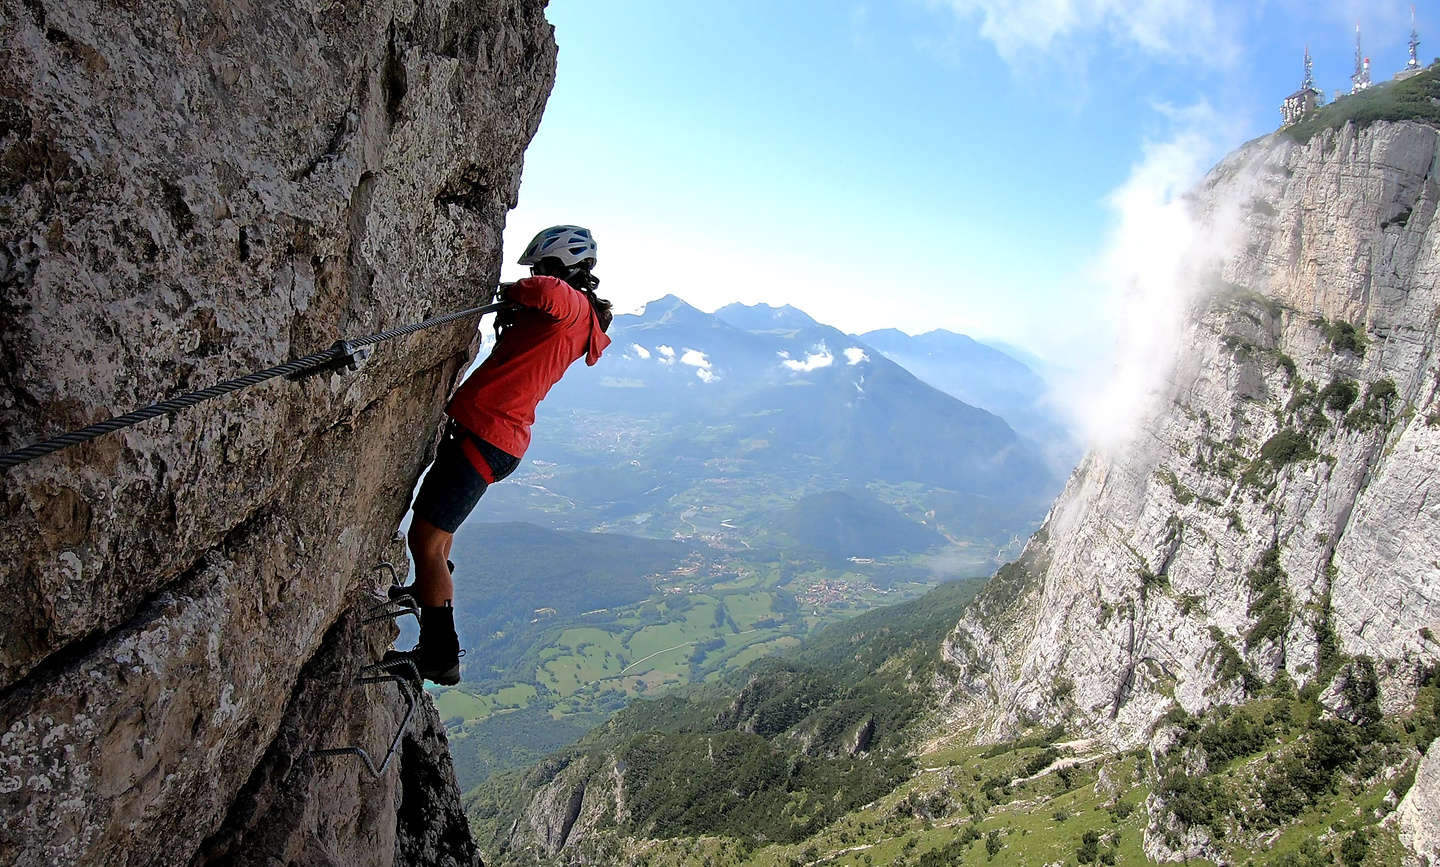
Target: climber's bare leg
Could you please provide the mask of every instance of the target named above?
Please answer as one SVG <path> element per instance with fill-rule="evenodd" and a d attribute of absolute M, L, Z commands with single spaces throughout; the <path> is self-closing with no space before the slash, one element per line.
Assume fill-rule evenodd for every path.
<path fill-rule="evenodd" d="M 453 600 L 453 581 L 446 563 L 455 535 L 444 531 L 417 515 L 412 518 L 408 541 L 415 573 L 414 596 L 422 607 L 442 607 Z"/>

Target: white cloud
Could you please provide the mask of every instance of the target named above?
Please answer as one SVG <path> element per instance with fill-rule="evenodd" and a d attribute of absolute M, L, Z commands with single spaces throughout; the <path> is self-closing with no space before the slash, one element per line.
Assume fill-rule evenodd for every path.
<path fill-rule="evenodd" d="M 1222 202 L 1202 220 L 1192 211 L 1194 202 L 1183 194 L 1195 184 L 1231 136 L 1226 124 L 1205 105 L 1185 111 L 1167 111 L 1178 127 L 1169 141 L 1147 143 L 1128 180 L 1107 199 L 1116 217 L 1108 245 L 1088 275 L 1098 301 L 1093 310 L 1094 321 L 1075 321 L 1062 355 L 1084 361 L 1085 366 L 1057 379 L 1051 400 L 1072 415 L 1093 446 L 1112 447 L 1135 433 L 1156 396 L 1166 387 L 1173 367 L 1185 312 L 1221 264 L 1231 245 L 1238 222 L 1233 203 Z M 1113 356 L 1094 341 L 1111 328 L 1119 329 Z"/>
<path fill-rule="evenodd" d="M 633 344 L 629 347 L 634 353 L 642 359 L 647 359 L 651 358 L 651 352 L 646 348 L 638 344 Z"/>
<path fill-rule="evenodd" d="M 673 364 L 675 360 L 675 352 L 672 347 L 665 345 L 660 345 L 656 348 L 660 356 L 659 361 L 663 364 Z"/>
<path fill-rule="evenodd" d="M 1239 57 L 1239 43 L 1227 23 L 1245 17 L 1245 7 L 1232 4 L 1221 10 L 1222 0 L 926 0 L 932 8 L 947 9 L 964 22 L 980 18 L 979 35 L 993 43 L 999 53 L 1011 66 L 1033 66 L 1037 56 L 1076 52 L 1075 40 L 1097 34 L 1110 34 L 1118 43 L 1135 47 L 1148 54 L 1168 58 L 1178 55 L 1229 65 Z"/>
<path fill-rule="evenodd" d="M 859 347 L 847 347 L 844 351 L 849 366 L 853 366 L 859 364 L 860 362 L 869 360 L 867 354 Z"/>
<path fill-rule="evenodd" d="M 715 381 L 718 377 L 712 370 L 712 365 L 705 353 L 686 347 L 679 359 L 680 363 L 697 368 L 696 375 L 703 382 L 709 383 Z"/>
<path fill-rule="evenodd" d="M 834 357 L 823 342 L 815 350 L 808 354 L 803 361 L 792 359 L 787 352 L 781 352 L 782 364 L 788 369 L 798 372 L 806 372 L 830 366 L 834 362 Z"/>
<path fill-rule="evenodd" d="M 709 369 L 712 365 L 704 353 L 693 349 L 686 348 L 679 360 L 683 364 L 705 369 Z"/>

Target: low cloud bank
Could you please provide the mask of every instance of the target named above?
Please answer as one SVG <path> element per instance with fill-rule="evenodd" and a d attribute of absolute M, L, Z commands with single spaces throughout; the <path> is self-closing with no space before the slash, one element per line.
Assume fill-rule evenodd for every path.
<path fill-rule="evenodd" d="M 807 372 L 830 366 L 834 361 L 834 356 L 823 342 L 802 360 L 798 360 L 791 358 L 788 352 L 781 352 L 782 365 L 795 372 Z"/>
<path fill-rule="evenodd" d="M 1108 243 L 1085 281 L 1075 289 L 1097 298 L 1094 320 L 1074 323 L 1055 346 L 1058 360 L 1070 368 L 1053 373 L 1051 402 L 1070 417 L 1088 446 L 1105 449 L 1117 446 L 1131 437 L 1168 383 L 1176 358 L 1185 311 L 1215 278 L 1232 249 L 1240 209 L 1224 202 L 1201 222 L 1194 210 L 1195 201 L 1186 194 L 1223 152 L 1227 129 L 1212 110 L 1204 106 L 1170 114 L 1177 128 L 1168 140 L 1148 143 L 1126 182 L 1108 198 L 1115 219 Z"/>

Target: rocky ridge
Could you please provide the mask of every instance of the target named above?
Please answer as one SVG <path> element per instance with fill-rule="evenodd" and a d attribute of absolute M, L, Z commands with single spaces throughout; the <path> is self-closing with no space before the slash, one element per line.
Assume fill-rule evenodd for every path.
<path fill-rule="evenodd" d="M 1374 662 L 1385 713 L 1409 709 L 1424 670 L 1440 657 L 1433 631 L 1440 608 L 1440 503 L 1435 486 L 1440 460 L 1440 225 L 1435 220 L 1440 197 L 1440 132 L 1423 124 L 1383 123 L 1324 131 L 1302 146 L 1278 134 L 1251 143 L 1226 159 L 1202 182 L 1189 201 L 1202 234 L 1232 236 L 1223 255 L 1195 263 L 1197 291 L 1180 326 L 1173 369 L 1128 441 L 1087 455 L 1020 561 L 1000 573 L 945 644 L 945 655 L 963 674 L 940 683 L 950 724 L 999 740 L 1035 723 L 1082 722 L 1120 750 L 1148 742 L 1157 722 L 1177 705 L 1192 713 L 1242 701 L 1263 685 L 1285 677 L 1301 688 L 1314 682 L 1332 711 L 1344 714 L 1344 684 L 1354 659 Z"/>
<path fill-rule="evenodd" d="M 342 5 L 301 1 L 243 7 L 177 1 L 132 5 L 6 0 L 0 28 L 7 49 L 0 79 L 0 449 L 7 450 L 161 399 L 325 348 L 338 337 L 363 335 L 482 302 L 497 279 L 505 212 L 514 204 L 523 156 L 553 82 L 556 50 L 542 0 L 426 0 Z M 373 564 L 402 555 L 391 539 L 436 433 L 443 403 L 477 347 L 474 329 L 459 324 L 384 344 L 359 374 L 272 383 L 24 465 L 0 476 L 0 588 L 10 602 L 0 611 L 0 861 L 17 864 L 474 863 L 479 859 L 460 810 L 442 729 L 423 696 L 393 767 L 374 783 L 356 760 L 313 760 L 311 749 L 359 743 L 379 759 L 406 710 L 395 685 L 351 687 L 361 664 L 377 657 L 392 633 L 357 619 L 372 591 L 389 578 Z"/>

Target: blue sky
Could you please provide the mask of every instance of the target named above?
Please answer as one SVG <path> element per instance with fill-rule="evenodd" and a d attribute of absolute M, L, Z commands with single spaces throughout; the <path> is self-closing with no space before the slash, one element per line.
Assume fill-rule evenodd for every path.
<path fill-rule="evenodd" d="M 1405 63 L 1410 5 L 1382 0 L 1215 2 L 1208 0 L 727 0 L 721 4 L 671 0 L 551 0 L 548 13 L 560 44 L 559 79 L 527 159 L 518 209 L 510 215 L 506 256 L 512 261 L 536 230 L 558 222 L 591 226 L 600 245 L 601 292 L 628 310 L 671 291 L 707 311 L 733 301 L 793 304 L 847 331 L 896 326 L 913 334 L 938 327 L 1019 343 L 1051 359 L 1109 339 L 1124 272 L 1113 267 L 1129 202 L 1170 199 L 1231 148 L 1277 127 L 1279 101 L 1300 84 L 1302 47 L 1310 44 L 1319 85 L 1327 93 L 1349 85 L 1358 16 L 1377 80 Z M 1440 10 L 1432 3 L 1418 6 L 1422 63 L 1440 54 Z M 525 272 L 507 264 L 507 280 Z"/>

